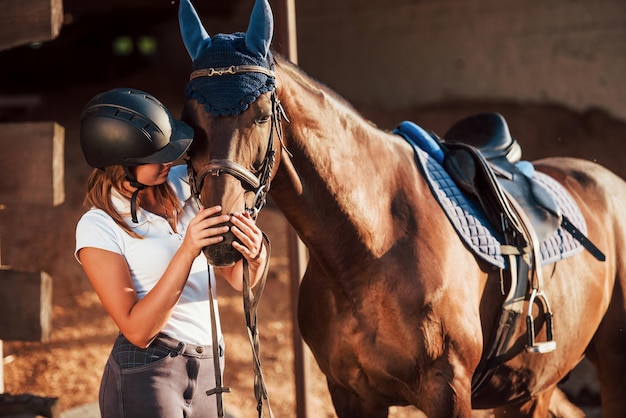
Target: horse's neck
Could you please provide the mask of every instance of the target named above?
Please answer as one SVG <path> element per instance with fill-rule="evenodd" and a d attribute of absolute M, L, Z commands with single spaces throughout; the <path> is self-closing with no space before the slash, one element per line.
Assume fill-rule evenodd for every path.
<path fill-rule="evenodd" d="M 287 218 L 309 247 L 336 259 L 338 247 L 345 251 L 346 247 L 365 257 L 378 257 L 393 245 L 396 225 L 392 213 L 398 188 L 398 178 L 405 169 L 408 177 L 415 177 L 415 169 L 410 151 L 406 153 L 401 142 L 393 139 L 391 135 L 377 129 L 362 118 L 347 104 L 291 69 L 279 72 L 279 97 L 291 122 L 284 125 L 286 146 L 294 157 L 282 161 L 272 187 L 272 196 Z"/>

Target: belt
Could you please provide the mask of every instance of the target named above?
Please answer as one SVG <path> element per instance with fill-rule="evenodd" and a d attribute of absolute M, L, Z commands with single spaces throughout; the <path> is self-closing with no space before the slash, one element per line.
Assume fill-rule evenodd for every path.
<path fill-rule="evenodd" d="M 213 350 L 211 345 L 197 345 L 189 343 L 181 342 L 164 334 L 159 334 L 152 344 L 169 349 L 170 350 L 179 354 L 200 358 L 213 358 Z M 219 346 L 219 354 L 221 358 L 224 354 L 223 339 L 220 339 Z"/>

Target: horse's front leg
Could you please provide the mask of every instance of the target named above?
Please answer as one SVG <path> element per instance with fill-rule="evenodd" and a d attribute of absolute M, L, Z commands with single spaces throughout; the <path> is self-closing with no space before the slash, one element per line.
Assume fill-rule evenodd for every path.
<path fill-rule="evenodd" d="M 328 386 L 336 413 L 338 418 L 388 418 L 388 407 L 371 405 L 370 402 L 359 397 L 353 392 L 347 390 L 341 386 L 328 380 Z"/>
<path fill-rule="evenodd" d="M 553 387 L 520 404 L 506 406 L 493 409 L 496 418 L 543 418 L 548 416 L 560 418 L 585 418 L 585 413 L 568 400 L 566 395 L 555 385 Z"/>
<path fill-rule="evenodd" d="M 422 377 L 422 387 L 417 407 L 422 410 L 427 417 L 432 418 L 469 418 L 472 416 L 471 401 L 471 384 L 472 372 L 465 367 L 459 362 L 454 360 L 454 356 L 451 353 L 452 361 L 448 362 L 441 359 L 436 361 L 431 368 L 424 373 Z"/>

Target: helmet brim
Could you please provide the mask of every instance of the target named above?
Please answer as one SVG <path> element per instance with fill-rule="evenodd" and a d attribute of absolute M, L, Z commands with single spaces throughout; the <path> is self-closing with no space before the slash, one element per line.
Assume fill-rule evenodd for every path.
<path fill-rule="evenodd" d="M 153 164 L 162 164 L 172 162 L 180 158 L 188 149 L 193 141 L 194 131 L 190 126 L 183 122 L 172 118 L 172 127 L 173 129 L 170 141 L 167 145 L 149 156 L 137 158 L 129 158 L 125 159 L 125 164 L 130 165 Z"/>

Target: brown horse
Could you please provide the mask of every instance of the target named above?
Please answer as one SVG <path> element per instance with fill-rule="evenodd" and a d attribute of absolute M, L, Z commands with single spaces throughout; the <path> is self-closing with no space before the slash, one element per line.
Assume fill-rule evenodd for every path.
<path fill-rule="evenodd" d="M 181 30 L 194 65 L 183 118 L 195 128 L 196 136 L 190 152 L 190 171 L 204 205 L 222 204 L 224 213 L 247 210 L 256 215 L 267 191 L 309 250 L 309 263 L 301 284 L 298 312 L 301 332 L 326 377 L 338 417 L 386 417 L 391 405 L 413 405 L 430 417 L 470 417 L 472 409 L 495 408 L 497 416 L 547 417 L 550 400 L 559 383 L 586 354 L 597 368 L 601 384 L 603 417 L 622 417 L 626 408 L 626 260 L 622 255 L 626 245 L 626 182 L 595 163 L 569 158 L 550 158 L 535 162 L 535 168 L 561 183 L 576 201 L 586 221 L 588 238 L 607 256 L 603 263 L 587 251 L 543 267 L 544 291 L 551 301 L 556 350 L 544 354 L 526 351 L 527 336 L 523 321 L 518 325 L 503 356 L 478 391 L 472 391 L 472 379 L 495 333 L 504 298 L 501 289 L 501 272 L 468 251 L 434 197 L 410 145 L 398 135 L 378 129 L 341 98 L 281 57 L 273 57 L 268 47 L 271 36 L 271 12 L 266 1 L 257 0 L 247 33 L 208 37 L 189 2 L 181 2 Z M 235 253 L 228 240 L 218 252 L 205 252 L 214 265 L 232 264 Z M 538 321 L 537 339 L 546 339 L 546 325 Z M 235 89 L 245 97 L 235 97 Z"/>

